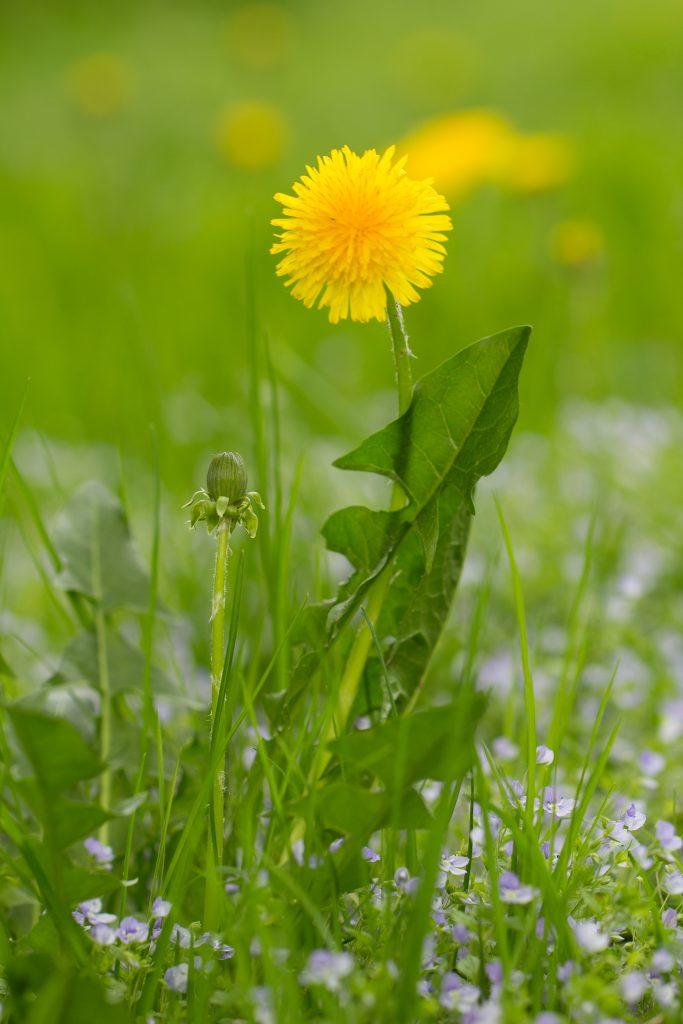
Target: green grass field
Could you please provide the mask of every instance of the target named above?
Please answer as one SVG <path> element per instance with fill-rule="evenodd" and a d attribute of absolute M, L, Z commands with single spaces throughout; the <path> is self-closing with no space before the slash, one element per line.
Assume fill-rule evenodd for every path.
<path fill-rule="evenodd" d="M 350 3 L 26 3 L 7 1 L 0 11 L 0 963 L 2 1024 L 167 1022 L 553 1024 L 677 1023 L 683 1011 L 682 842 L 683 630 L 681 529 L 683 417 L 683 308 L 678 297 L 683 231 L 683 144 L 679 127 L 683 10 L 671 0 L 548 4 Z M 409 160 L 425 123 L 469 110 L 505 124 L 505 162 L 479 138 L 452 144 L 469 177 L 460 187 L 433 172 L 452 209 L 444 271 L 405 313 L 416 390 L 405 380 L 400 322 L 338 323 L 296 301 L 276 276 L 271 220 L 305 166 L 332 149 L 405 147 Z M 240 451 L 249 477 L 198 495 L 214 452 Z M 569 156 L 555 181 L 541 149 L 549 137 Z M 391 346 L 399 367 L 398 421 Z"/>

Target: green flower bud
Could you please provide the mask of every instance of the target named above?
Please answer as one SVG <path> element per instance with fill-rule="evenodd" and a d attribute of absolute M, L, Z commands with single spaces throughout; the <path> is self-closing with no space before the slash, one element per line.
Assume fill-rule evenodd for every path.
<path fill-rule="evenodd" d="M 238 453 L 230 451 L 215 455 L 210 464 L 207 475 L 207 490 L 211 500 L 216 501 L 222 497 L 227 498 L 230 504 L 238 503 L 245 498 L 247 485 L 247 473 L 243 459 Z"/>

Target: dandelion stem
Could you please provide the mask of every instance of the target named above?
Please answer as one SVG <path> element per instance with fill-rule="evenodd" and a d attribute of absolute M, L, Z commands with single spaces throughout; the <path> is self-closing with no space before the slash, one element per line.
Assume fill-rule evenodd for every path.
<path fill-rule="evenodd" d="M 211 682 L 212 686 L 211 733 L 217 727 L 222 730 L 223 726 L 217 717 L 218 704 L 225 652 L 225 627 L 227 570 L 230 552 L 229 542 L 230 531 L 228 522 L 222 522 L 218 528 L 217 535 L 211 619 Z M 204 925 L 209 931 L 218 927 L 220 896 L 218 870 L 222 862 L 225 809 L 225 767 L 219 767 L 215 774 L 212 787 L 211 808 L 206 851 L 206 876 L 204 914 Z"/>
<path fill-rule="evenodd" d="M 410 361 L 413 357 L 409 344 L 409 340 L 406 331 L 402 308 L 400 303 L 389 295 L 388 306 L 388 324 L 391 336 L 395 366 L 399 416 L 403 415 L 409 407 L 412 395 L 412 371 Z"/>
<path fill-rule="evenodd" d="M 373 640 L 373 635 L 385 598 L 391 574 L 387 565 L 377 579 L 370 591 L 364 618 L 355 637 L 338 690 L 334 715 L 323 735 L 315 776 L 319 777 L 329 761 L 330 755 L 326 750 L 326 744 L 343 729 L 356 696 Z M 403 415 L 409 407 L 412 396 L 412 373 L 410 363 L 412 357 L 400 304 L 389 294 L 388 299 L 388 324 L 391 337 L 395 368 L 399 415 Z M 405 499 L 399 483 L 393 484 L 389 510 L 394 511 L 402 507 Z"/>

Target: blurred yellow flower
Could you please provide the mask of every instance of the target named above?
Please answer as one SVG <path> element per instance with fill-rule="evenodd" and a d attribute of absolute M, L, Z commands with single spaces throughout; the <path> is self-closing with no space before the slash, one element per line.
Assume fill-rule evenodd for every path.
<path fill-rule="evenodd" d="M 261 102 L 243 102 L 230 107 L 220 116 L 216 129 L 216 145 L 221 156 L 228 164 L 248 170 L 258 170 L 271 166 L 278 161 L 284 151 L 287 135 L 287 126 L 284 118 L 278 109 L 270 104 Z"/>
<path fill-rule="evenodd" d="M 68 70 L 66 78 L 68 92 L 75 105 L 85 114 L 98 118 L 110 117 L 120 112 L 127 104 L 132 94 L 132 77 L 126 64 L 117 55 L 106 53 L 94 53 L 78 61 Z"/>
<path fill-rule="evenodd" d="M 431 119 L 402 142 L 400 151 L 409 155 L 409 170 L 417 176 L 432 176 L 437 186 L 450 195 L 461 196 L 477 186 L 492 182 L 519 192 L 534 192 L 561 186 L 571 177 L 574 162 L 569 140 L 558 134 L 526 134 L 519 132 L 499 113 L 484 109 L 475 109 Z"/>
<path fill-rule="evenodd" d="M 294 296 L 310 308 L 318 299 L 318 308 L 328 307 L 332 324 L 348 317 L 361 322 L 386 319 L 388 289 L 399 303 L 406 305 L 419 300 L 418 288 L 429 287 L 432 276 L 442 271 L 447 231 L 452 228 L 447 201 L 434 190 L 430 181 L 416 181 L 404 173 L 405 158 L 394 163 L 395 147 L 390 147 L 381 156 L 373 149 L 358 155 L 345 147 L 319 159 L 293 187 L 294 196 L 278 193 L 274 198 L 284 206 L 284 216 L 271 221 L 280 231 L 270 253 L 287 253 L 277 266 L 277 274 L 284 277 Z"/>
<path fill-rule="evenodd" d="M 552 250 L 555 257 L 559 262 L 567 266 L 578 266 L 597 261 L 604 249 L 604 238 L 599 226 L 589 219 L 570 219 L 557 224 L 552 235 Z"/>
<path fill-rule="evenodd" d="M 509 123 L 500 115 L 492 111 L 481 109 L 442 116 L 430 120 L 401 144 L 400 151 L 409 155 L 410 172 L 418 177 L 431 176 L 438 187 L 453 195 L 462 195 L 478 184 L 498 179 L 509 162 L 516 136 Z"/>
<path fill-rule="evenodd" d="M 226 27 L 227 42 L 232 55 L 243 64 L 255 70 L 267 70 L 282 62 L 290 52 L 293 34 L 290 14 L 283 5 L 270 2 L 256 2 L 239 5 L 230 15 Z"/>
<path fill-rule="evenodd" d="M 569 142 L 564 136 L 557 134 L 536 133 L 534 134 L 518 134 L 509 154 L 509 162 L 504 168 L 501 175 L 501 182 L 516 191 L 530 193 L 553 189 L 564 185 L 572 176 L 574 168 L 573 152 Z"/>

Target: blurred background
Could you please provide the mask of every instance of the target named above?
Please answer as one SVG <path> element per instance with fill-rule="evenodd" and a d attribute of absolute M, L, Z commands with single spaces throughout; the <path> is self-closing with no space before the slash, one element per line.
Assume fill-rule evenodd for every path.
<path fill-rule="evenodd" d="M 584 0 L 571 4 L 393 0 L 389 3 L 244 2 L 38 2 L 5 0 L 0 9 L 0 233 L 1 429 L 6 431 L 28 377 L 31 381 L 25 424 L 67 441 L 106 441 L 146 460 L 149 453 L 148 423 L 157 423 L 165 482 L 185 491 L 198 454 L 218 445 L 248 448 L 245 264 L 253 258 L 259 331 L 267 332 L 277 370 L 285 384 L 289 432 L 330 433 L 363 419 L 362 430 L 382 422 L 389 407 L 390 358 L 383 324 L 329 326 L 324 313 L 303 309 L 275 277 L 269 221 L 277 213 L 273 192 L 285 191 L 315 157 L 345 143 L 358 150 L 395 143 L 409 154 L 408 171 L 433 177 L 452 202 L 454 223 L 445 273 L 407 316 L 420 374 L 474 339 L 514 323 L 530 322 L 536 331 L 524 379 L 522 425 L 546 430 L 564 396 L 621 396 L 640 403 L 678 402 L 683 391 L 681 265 L 683 250 L 683 8 L 678 0 Z"/>
<path fill-rule="evenodd" d="M 331 469 L 332 460 L 394 415 L 392 360 L 384 324 L 329 324 L 325 313 L 303 308 L 276 277 L 270 220 L 279 213 L 272 194 L 287 190 L 317 156 L 345 144 L 359 151 L 396 144 L 416 177 L 431 176 L 451 202 L 454 223 L 444 273 L 407 313 L 418 377 L 470 342 L 516 323 L 535 327 L 522 378 L 521 419 L 501 471 L 479 489 L 472 544 L 441 663 L 453 665 L 494 563 L 495 600 L 480 679 L 509 693 L 505 727 L 514 735 L 514 614 L 492 488 L 503 501 L 524 583 L 536 651 L 538 693 L 550 693 L 595 521 L 589 665 L 597 702 L 617 660 L 621 665 L 619 701 L 628 707 L 669 694 L 681 722 L 683 565 L 677 556 L 683 524 L 683 414 L 683 304 L 680 299 L 683 246 L 683 6 L 679 0 L 582 0 L 558 5 L 539 0 L 283 2 L 1 0 L 0 13 L 0 439 L 4 441 L 30 379 L 15 455 L 24 482 L 11 473 L 0 525 L 0 652 L 22 679 L 52 678 L 69 632 L 56 605 L 46 536 L 82 482 L 99 478 L 123 498 L 145 563 L 153 546 L 153 424 L 161 471 L 160 595 L 170 615 L 159 644 L 181 678 L 199 677 L 206 663 L 207 604 L 213 544 L 201 530 L 190 534 L 181 505 L 203 481 L 210 453 L 229 447 L 241 450 L 268 505 L 256 545 L 237 534 L 233 544 L 248 552 L 242 633 L 253 650 L 269 650 L 268 600 L 277 587 L 287 592 L 291 614 L 306 597 L 327 596 L 348 567 L 325 555 L 319 525 L 341 503 L 387 502 L 382 480 Z M 279 531 L 278 489 L 264 463 L 280 462 L 283 511 L 296 487 L 299 458 L 305 459 L 292 520 L 291 560 L 275 581 L 267 555 Z M 278 445 L 270 440 L 276 403 L 282 424 Z M 654 736 L 659 712 L 653 702 L 646 723 Z M 277 378 L 277 404 L 267 379 Z"/>

